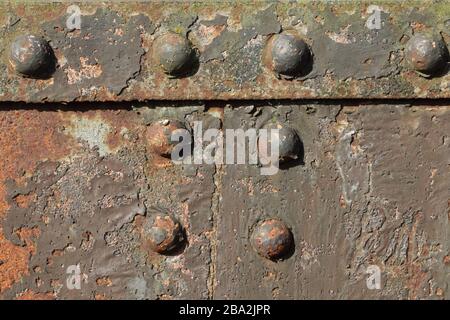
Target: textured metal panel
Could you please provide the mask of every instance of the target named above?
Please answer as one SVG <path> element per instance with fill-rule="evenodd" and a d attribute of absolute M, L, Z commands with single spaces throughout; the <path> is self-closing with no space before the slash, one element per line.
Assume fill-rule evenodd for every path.
<path fill-rule="evenodd" d="M 218 230 L 216 298 L 299 299 L 375 299 L 434 299 L 449 298 L 449 268 L 450 172 L 449 107 L 444 105 L 436 106 L 390 104 L 384 105 L 301 105 L 289 104 L 263 109 L 261 116 L 255 118 L 245 112 L 244 108 L 225 111 L 224 127 L 230 128 L 249 127 L 255 122 L 271 121 L 274 117 L 286 122 L 298 131 L 304 144 L 304 157 L 295 165 L 286 167 L 275 176 L 261 176 L 255 166 L 227 166 L 221 170 L 222 200 L 216 221 Z M 253 250 L 249 239 L 258 221 L 270 218 L 282 219 L 292 231 L 296 249 L 283 261 L 274 262 L 260 257 Z M 371 264 L 381 268 L 381 290 L 369 290 L 366 285 L 367 269 Z"/>
<path fill-rule="evenodd" d="M 1 111 L 1 222 L 0 259 L 1 298 L 160 298 L 392 298 L 448 298 L 449 228 L 449 138 L 450 108 L 446 105 L 400 105 L 281 104 L 272 107 L 262 103 L 256 106 L 249 105 L 226 107 L 223 116 L 219 104 L 211 105 L 208 112 L 201 106 L 149 107 L 110 109 L 100 104 L 98 110 L 82 111 L 68 110 L 58 111 L 56 106 L 40 112 L 17 108 Z M 148 150 L 146 135 L 147 125 L 167 117 L 176 118 L 187 123 L 200 119 L 208 127 L 238 128 L 258 127 L 274 118 L 296 129 L 303 141 L 304 153 L 300 159 L 283 166 L 275 176 L 261 176 L 258 166 L 251 165 L 223 165 L 178 166 Z M 142 238 L 142 225 L 154 208 L 162 208 L 175 215 L 185 229 L 187 242 L 170 256 L 153 253 Z M 296 247 L 281 261 L 275 262 L 259 256 L 250 245 L 251 234 L 258 222 L 269 218 L 281 219 L 291 230 Z M 68 290 L 65 284 L 67 266 L 77 264 L 87 277 L 80 290 Z M 367 265 L 378 265 L 382 270 L 382 290 L 368 290 L 365 283 Z"/>
<path fill-rule="evenodd" d="M 0 100 L 36 102 L 51 101 L 115 101 L 157 99 L 170 100 L 203 99 L 283 99 L 306 98 L 405 98 L 418 97 L 427 98 L 450 97 L 448 63 L 434 77 L 425 78 L 412 70 L 404 58 L 404 49 L 413 34 L 428 34 L 448 42 L 450 35 L 448 19 L 450 7 L 448 1 L 381 1 L 374 3 L 354 1 L 330 3 L 329 1 L 306 2 L 211 2 L 207 1 L 185 2 L 144 2 L 107 3 L 82 3 L 81 30 L 69 30 L 65 23 L 71 15 L 66 13 L 68 3 L 2 3 L 0 9 Z M 24 79 L 14 73 L 8 61 L 9 49 L 16 36 L 30 33 L 45 37 L 54 49 L 58 64 L 52 77 L 45 79 Z M 271 64 L 262 63 L 266 44 L 272 34 L 293 32 L 304 40 L 312 51 L 312 63 L 304 66 L 295 79 L 286 79 L 273 73 Z M 155 61 L 154 40 L 170 31 L 190 40 L 198 55 L 197 60 L 190 63 L 188 72 L 180 77 L 168 77 L 160 67 L 160 61 Z M 378 4 L 380 25 L 368 28 L 373 12 L 368 5 Z"/>
<path fill-rule="evenodd" d="M 335 1 L 174 2 L 166 1 L 91 2 L 78 4 L 82 11 L 81 29 L 66 27 L 68 2 L 1 2 L 0 8 L 0 299 L 246 299 L 377 298 L 400 299 L 449 299 L 450 142 L 450 98 L 448 53 L 450 6 L 449 1 Z M 261 176 L 261 166 L 224 164 L 177 165 L 170 160 L 170 133 L 179 128 L 193 129 L 195 121 L 201 121 L 204 129 L 236 129 L 282 127 L 284 136 L 280 170 L 273 176 Z M 381 269 L 381 288 L 369 288 L 366 273 L 373 266 Z M 379 12 L 381 25 L 373 29 L 373 14 Z"/>
<path fill-rule="evenodd" d="M 49 107 L 43 112 L 18 108 L 11 110 L 4 107 L 0 113 L 0 147 L 2 155 L 0 162 L 0 214 L 2 223 L 0 237 L 0 290 L 2 298 L 77 298 L 90 299 L 117 298 L 150 299 L 187 298 L 208 298 L 211 294 L 208 284 L 210 256 L 211 206 L 214 189 L 213 176 L 214 168 L 208 167 L 185 169 L 170 164 L 169 160 L 147 152 L 145 134 L 146 124 L 168 114 L 182 118 L 188 113 L 203 115 L 200 107 L 133 111 L 125 109 L 110 109 L 106 106 L 97 105 L 101 110 L 74 111 L 80 107 L 74 104 L 74 110 L 58 111 L 61 106 Z M 143 239 L 142 226 L 154 207 L 167 211 L 178 219 L 183 227 L 188 242 L 171 255 L 160 255 L 152 251 Z M 70 290 L 66 284 L 68 266 L 79 264 L 85 279 L 82 283 L 82 290 Z"/>

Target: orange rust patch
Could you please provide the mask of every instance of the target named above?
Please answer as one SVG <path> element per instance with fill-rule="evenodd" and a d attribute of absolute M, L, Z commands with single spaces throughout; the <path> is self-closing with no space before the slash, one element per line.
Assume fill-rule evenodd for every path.
<path fill-rule="evenodd" d="M 25 247 L 16 246 L 4 238 L 3 231 L 0 227 L 0 261 L 2 262 L 0 265 L 0 293 L 12 286 L 12 284 L 20 280 L 21 277 L 28 274 L 28 261 L 30 254 L 29 248 Z"/>
<path fill-rule="evenodd" d="M 415 32 L 419 32 L 427 29 L 426 25 L 425 25 L 422 23 L 414 21 L 410 23 L 411 27 Z"/>
<path fill-rule="evenodd" d="M 57 160 L 67 155 L 70 150 L 69 138 L 57 129 L 64 124 L 56 111 L 41 111 L 31 110 L 3 110 L 0 115 L 0 127 L 2 131 L 0 135 L 0 151 L 2 155 L 0 159 L 0 219 L 4 217 L 9 207 L 6 198 L 5 182 L 9 179 L 15 180 L 19 184 L 23 182 L 26 174 L 31 174 L 39 161 L 48 160 Z M 0 266 L 0 293 L 9 288 L 23 276 L 28 274 L 28 262 L 30 255 L 34 253 L 35 248 L 32 241 L 33 237 L 38 236 L 38 230 L 30 229 L 22 229 L 18 231 L 20 236 L 27 244 L 23 247 L 14 245 L 5 238 L 0 228 L 0 258 L 3 262 Z M 33 196 L 26 198 L 16 198 L 19 206 L 26 206 L 33 200 Z M 30 294 L 24 294 L 25 298 Z"/>
<path fill-rule="evenodd" d="M 102 278 L 97 278 L 96 280 L 96 284 L 99 286 L 108 286 L 106 287 L 112 286 L 112 282 L 110 278 L 108 277 L 100 277 Z"/>
<path fill-rule="evenodd" d="M 32 194 L 23 195 L 19 195 L 14 198 L 15 201 L 19 208 L 25 208 L 29 207 L 30 203 L 31 203 L 36 200 L 36 194 L 34 193 L 30 193 Z"/>
<path fill-rule="evenodd" d="M 25 242 L 25 247 L 16 246 L 4 238 L 3 231 L 0 227 L 0 261 L 3 261 L 0 265 L 0 293 L 9 288 L 23 276 L 28 274 L 28 262 L 30 255 L 35 254 L 35 246 L 31 238 L 39 237 L 40 231 L 36 228 L 22 228 L 17 231 L 18 237 Z"/>
<path fill-rule="evenodd" d="M 410 275 L 411 275 L 408 282 L 408 288 L 410 289 L 409 294 L 409 298 L 414 300 L 418 299 L 422 296 L 424 287 L 428 286 L 428 273 L 423 271 L 420 265 L 416 264 L 411 264 L 409 268 L 410 270 Z"/>
<path fill-rule="evenodd" d="M 0 127 L 2 131 L 0 135 L 0 151 L 2 155 L 0 158 L 0 217 L 4 216 L 8 207 L 5 197 L 6 192 L 4 182 L 8 179 L 21 180 L 25 173 L 31 173 L 34 169 L 38 161 L 47 160 L 57 160 L 68 154 L 70 150 L 69 142 L 69 138 L 58 130 L 64 124 L 59 117 L 58 113 L 52 111 L 40 112 L 37 110 L 4 110 L 0 116 Z"/>
<path fill-rule="evenodd" d="M 444 264 L 448 265 L 449 263 L 450 265 L 450 256 L 448 255 L 446 255 L 443 259 Z"/>
<path fill-rule="evenodd" d="M 55 298 L 54 294 L 49 292 L 45 293 L 36 293 L 28 289 L 23 292 L 17 295 L 17 300 L 54 300 Z"/>
<path fill-rule="evenodd" d="M 68 80 L 68 84 L 70 85 L 74 84 L 79 83 L 85 79 L 89 79 L 96 78 L 100 77 L 103 72 L 101 66 L 97 64 L 91 65 L 87 64 L 88 58 L 84 57 L 80 57 L 81 69 L 78 71 L 71 68 L 68 68 L 64 70 L 66 73 Z"/>
<path fill-rule="evenodd" d="M 100 294 L 96 293 L 94 296 L 94 299 L 97 300 L 108 300 L 108 299 L 105 294 Z"/>

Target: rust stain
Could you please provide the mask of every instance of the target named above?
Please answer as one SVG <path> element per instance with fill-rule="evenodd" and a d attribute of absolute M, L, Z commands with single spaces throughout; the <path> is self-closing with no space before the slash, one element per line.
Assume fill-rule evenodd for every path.
<path fill-rule="evenodd" d="M 96 78 L 100 77 L 103 71 L 102 70 L 101 65 L 97 64 L 93 65 L 88 64 L 88 58 L 84 57 L 80 57 L 81 69 L 78 71 L 74 69 L 68 67 L 65 71 L 67 75 L 68 83 L 71 84 L 81 83 L 84 79 L 89 79 Z"/>
<path fill-rule="evenodd" d="M 94 296 L 94 299 L 97 300 L 108 300 L 108 299 L 105 294 L 100 294 L 96 293 Z"/>
<path fill-rule="evenodd" d="M 14 199 L 16 203 L 19 208 L 25 208 L 29 207 L 30 203 L 31 203 L 36 200 L 36 196 L 37 197 L 35 193 L 31 193 L 31 194 L 22 195 L 22 194 L 17 195 Z"/>
<path fill-rule="evenodd" d="M 17 296 L 17 300 L 54 300 L 55 298 L 54 294 L 49 292 L 47 293 L 36 293 L 28 289 L 21 293 Z"/>
<path fill-rule="evenodd" d="M 450 265 L 450 256 L 448 255 L 446 255 L 443 259 L 444 264 L 446 265 Z"/>
<path fill-rule="evenodd" d="M 96 284 L 100 286 L 105 286 L 109 287 L 112 286 L 112 280 L 108 277 L 101 277 L 96 279 Z"/>
<path fill-rule="evenodd" d="M 0 151 L 2 155 L 0 159 L 0 220 L 6 215 L 9 205 L 6 200 L 6 191 L 5 182 L 10 179 L 22 184 L 27 175 L 32 173 L 37 163 L 45 159 L 57 160 L 69 154 L 71 146 L 68 137 L 58 131 L 63 124 L 59 117 L 57 112 L 40 112 L 36 110 L 3 110 L 0 115 L 0 127 L 2 127 L 2 135 L 0 135 Z M 37 230 L 19 230 L 19 235 L 27 244 L 23 247 L 14 245 L 4 237 L 2 228 L 0 230 L 0 260 L 4 261 L 0 266 L 0 292 L 4 291 L 24 275 L 28 274 L 28 259 L 35 249 L 32 238 L 39 235 Z M 19 206 L 26 206 L 33 200 L 33 195 L 20 197 L 15 199 Z M 30 296 L 24 293 L 25 297 Z"/>
<path fill-rule="evenodd" d="M 3 231 L 0 227 L 0 260 L 4 262 L 0 266 L 0 293 L 9 288 L 23 276 L 28 274 L 28 261 L 30 253 L 29 248 L 25 247 L 16 246 L 4 238 Z"/>

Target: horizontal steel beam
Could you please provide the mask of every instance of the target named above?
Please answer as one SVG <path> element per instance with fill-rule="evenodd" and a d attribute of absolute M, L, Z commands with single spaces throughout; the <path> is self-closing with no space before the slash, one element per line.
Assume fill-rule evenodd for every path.
<path fill-rule="evenodd" d="M 321 1 L 281 2 L 201 1 L 171 2 L 165 1 L 109 3 L 92 2 L 79 4 L 20 1 L 0 4 L 0 101 L 51 102 L 98 101 L 246 99 L 363 98 L 450 98 L 450 81 L 447 43 L 450 38 L 450 3 L 446 1 L 374 1 L 370 3 L 357 1 L 335 2 Z"/>

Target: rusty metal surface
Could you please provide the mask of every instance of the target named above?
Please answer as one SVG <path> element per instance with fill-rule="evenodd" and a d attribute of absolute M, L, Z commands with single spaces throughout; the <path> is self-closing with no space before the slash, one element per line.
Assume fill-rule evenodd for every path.
<path fill-rule="evenodd" d="M 431 77 L 424 77 L 410 67 L 421 64 L 405 59 L 405 48 L 412 35 L 425 34 L 439 38 L 445 48 L 450 36 L 449 22 L 450 8 L 449 1 L 439 1 L 378 1 L 366 2 L 352 1 L 331 3 L 327 1 L 306 2 L 244 2 L 188 1 L 184 2 L 154 1 L 111 3 L 81 3 L 81 29 L 69 30 L 65 23 L 70 16 L 66 11 L 70 3 L 20 2 L 1 2 L 0 7 L 0 100 L 36 102 L 166 100 L 338 98 L 450 98 L 448 56 L 440 64 L 439 72 Z M 55 73 L 48 79 L 25 78 L 16 74 L 9 62 L 10 47 L 16 37 L 25 34 L 37 34 L 50 42 L 58 61 Z M 312 65 L 304 66 L 295 79 L 282 77 L 262 61 L 264 48 L 273 34 L 293 32 L 309 46 L 312 54 Z M 166 52 L 186 52 L 187 57 L 179 56 L 177 62 L 163 61 L 152 45 L 168 32 L 189 39 L 197 58 L 191 61 L 189 48 L 165 48 Z M 379 5 L 381 24 L 379 29 L 369 29 L 367 24 L 371 17 L 368 5 Z M 166 74 L 164 68 L 183 68 L 187 62 L 190 69 L 176 77 Z"/>
<path fill-rule="evenodd" d="M 226 106 L 220 102 L 203 105 L 120 105 L 113 109 L 99 103 L 92 111 L 84 105 L 74 105 L 69 108 L 57 105 L 38 111 L 21 106 L 3 107 L 0 113 L 0 206 L 1 210 L 0 263 L 0 298 L 57 299 L 80 298 L 90 299 L 269 298 L 332 298 L 449 299 L 449 273 L 450 161 L 450 107 L 446 104 L 306 104 L 298 103 L 271 105 L 262 102 L 258 104 L 243 103 Z M 284 164 L 275 176 L 261 176 L 256 165 L 216 165 L 182 166 L 174 164 L 148 146 L 147 130 L 167 117 L 188 124 L 198 119 L 210 128 L 236 128 L 259 127 L 274 119 L 297 130 L 305 150 L 299 159 Z M 155 209 L 177 219 L 184 230 L 185 242 L 169 254 L 159 254 L 148 242 L 143 229 Z M 373 263 L 381 268 L 383 283 L 381 290 L 367 290 L 365 269 Z M 79 290 L 69 290 L 65 284 L 68 266 L 77 264 L 86 278 Z M 272 219 L 282 221 L 292 234 L 292 241 L 280 225 L 259 232 L 259 222 Z M 273 242 L 261 242 L 263 252 L 259 254 L 251 238 L 263 239 L 275 230 Z"/>
<path fill-rule="evenodd" d="M 314 1 L 242 1 L 143 1 L 77 3 L 82 10 L 81 29 L 66 27 L 68 2 L 20 1 L 0 3 L 0 299 L 372 299 L 450 299 L 450 228 L 450 80 L 447 45 L 450 40 L 450 2 L 444 1 Z M 272 176 L 261 175 L 261 165 L 176 164 L 170 160 L 174 145 L 169 137 L 178 129 L 192 130 L 196 121 L 201 121 L 204 129 L 280 128 L 280 170 Z M 374 266 L 380 269 L 382 284 L 375 290 L 367 285 L 367 271 Z M 381 7 L 381 28 L 369 29 L 370 5 Z M 79 288 L 72 283 L 71 271 L 78 270 Z M 269 147 L 257 142 L 257 152 L 266 153 Z"/>
<path fill-rule="evenodd" d="M 449 131 L 450 109 L 449 105 L 332 105 L 301 105 L 291 104 L 264 108 L 257 118 L 247 113 L 244 108 L 225 110 L 224 126 L 228 128 L 250 127 L 277 118 L 297 129 L 304 145 L 304 155 L 296 165 L 288 165 L 275 176 L 260 176 L 255 166 L 226 166 L 220 172 L 223 200 L 216 218 L 217 232 L 217 260 L 215 296 L 220 298 L 295 299 L 449 299 L 449 285 L 450 157 Z M 249 238 L 260 221 L 274 218 L 282 220 L 292 231 L 295 247 L 281 262 L 261 258 L 252 248 Z M 377 265 L 382 271 L 382 290 L 369 290 L 366 284 L 368 265 Z"/>
<path fill-rule="evenodd" d="M 60 106 L 40 112 L 18 107 L 13 110 L 2 109 L 0 113 L 1 134 L 0 205 L 1 226 L 0 247 L 0 297 L 5 298 L 66 298 L 100 299 L 107 298 L 164 299 L 175 298 L 208 298 L 211 294 L 208 286 L 210 254 L 211 210 L 214 168 L 202 167 L 187 169 L 171 165 L 169 160 L 146 151 L 145 136 L 146 124 L 167 114 L 171 115 L 175 110 L 127 110 L 127 106 L 113 110 L 97 104 L 98 110 L 74 111 L 57 111 Z M 189 241 L 166 256 L 153 251 L 143 229 L 154 207 L 160 208 L 177 218 Z M 82 290 L 69 290 L 66 284 L 68 266 L 76 264 L 87 278 L 82 283 Z M 184 114 L 202 114 L 201 107 L 178 108 L 177 113 L 184 121 Z"/>

